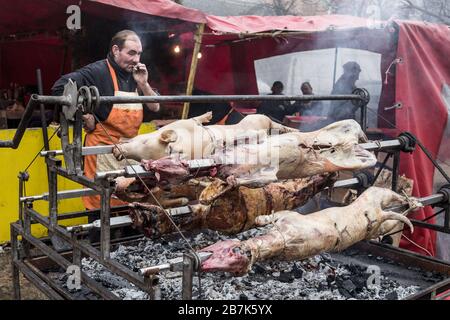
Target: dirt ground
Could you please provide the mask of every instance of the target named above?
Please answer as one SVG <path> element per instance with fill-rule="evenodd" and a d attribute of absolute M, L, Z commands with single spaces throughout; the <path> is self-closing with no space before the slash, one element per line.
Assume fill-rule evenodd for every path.
<path fill-rule="evenodd" d="M 0 300 L 13 300 L 12 291 L 11 266 L 11 254 L 10 250 L 6 248 L 2 249 L 0 245 Z M 43 294 L 21 275 L 20 280 L 21 287 L 21 291 L 22 299 L 27 300 L 42 300 L 48 298 Z"/>

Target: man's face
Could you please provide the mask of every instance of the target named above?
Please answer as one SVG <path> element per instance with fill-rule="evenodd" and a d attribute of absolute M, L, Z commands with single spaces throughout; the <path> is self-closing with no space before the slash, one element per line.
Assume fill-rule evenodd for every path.
<path fill-rule="evenodd" d="M 312 95 L 313 91 L 311 86 L 307 85 L 302 85 L 301 88 L 302 94 L 305 95 Z"/>
<path fill-rule="evenodd" d="M 123 48 L 120 50 L 118 46 L 113 46 L 112 50 L 115 62 L 119 65 L 119 67 L 131 73 L 133 71 L 133 67 L 140 61 L 140 57 L 142 53 L 142 45 L 140 40 L 136 37 L 128 37 L 124 44 Z"/>
<path fill-rule="evenodd" d="M 282 85 L 281 85 L 275 84 L 277 85 L 273 85 L 271 90 L 274 95 L 281 95 L 283 91 L 283 89 L 284 89 Z"/>

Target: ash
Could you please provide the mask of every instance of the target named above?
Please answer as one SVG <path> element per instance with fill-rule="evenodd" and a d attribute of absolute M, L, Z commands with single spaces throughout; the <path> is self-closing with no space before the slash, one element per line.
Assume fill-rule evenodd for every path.
<path fill-rule="evenodd" d="M 256 263 L 248 274 L 242 277 L 235 277 L 227 273 L 200 273 L 200 283 L 197 275 L 194 279 L 193 290 L 193 299 L 218 300 L 312 300 L 393 300 L 402 299 L 418 292 L 421 288 L 417 286 L 403 286 L 396 281 L 382 274 L 378 283 L 370 280 L 371 274 L 367 273 L 367 267 L 351 264 L 341 264 L 328 254 L 323 254 L 309 259 L 295 262 L 268 261 L 261 263 Z M 181 257 L 189 248 L 184 240 L 167 237 L 156 240 L 143 239 L 133 246 L 120 245 L 116 250 L 111 253 L 111 257 L 136 272 L 140 268 L 162 264 L 173 258 Z M 83 270 L 88 275 L 101 283 L 122 299 L 129 300 L 149 299 L 148 295 L 126 280 L 105 270 L 100 264 L 93 260 L 84 258 L 82 262 Z M 181 273 L 168 272 L 159 275 L 159 287 L 155 298 L 165 300 L 181 299 L 182 278 Z M 186 237 L 196 251 L 220 240 L 225 240 L 229 238 L 212 231 L 207 230 L 199 234 Z M 266 228 L 252 229 L 235 237 L 244 240 L 265 233 Z"/>

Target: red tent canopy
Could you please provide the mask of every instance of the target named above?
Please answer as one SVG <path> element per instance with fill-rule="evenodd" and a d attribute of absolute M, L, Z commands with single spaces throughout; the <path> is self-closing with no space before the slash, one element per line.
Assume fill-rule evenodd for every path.
<path fill-rule="evenodd" d="M 252 33 L 277 30 L 288 31 L 321 32 L 320 31 L 350 28 L 369 27 L 375 23 L 366 19 L 355 17 L 338 15 L 316 16 L 303 17 L 297 16 L 236 16 L 226 17 L 207 15 L 207 24 L 210 29 L 219 33 Z"/>
<path fill-rule="evenodd" d="M 81 14 L 86 13 L 93 14 L 112 19 L 148 18 L 149 15 L 154 16 L 181 20 L 190 22 L 199 23 L 206 22 L 206 15 L 201 11 L 184 7 L 168 0 L 87 0 L 83 1 L 73 0 L 14 0 L 13 3 L 9 0 L 0 0 L 0 36 L 9 34 L 43 30 L 50 31 L 65 27 L 68 16 L 65 11 L 69 5 L 78 5 L 81 10 Z"/>

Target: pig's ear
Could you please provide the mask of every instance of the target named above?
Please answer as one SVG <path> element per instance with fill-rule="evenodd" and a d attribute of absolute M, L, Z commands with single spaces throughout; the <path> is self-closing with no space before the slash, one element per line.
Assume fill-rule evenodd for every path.
<path fill-rule="evenodd" d="M 173 130 L 166 130 L 162 132 L 159 138 L 160 142 L 168 144 L 169 143 L 174 142 L 176 141 L 178 137 L 177 133 Z"/>

